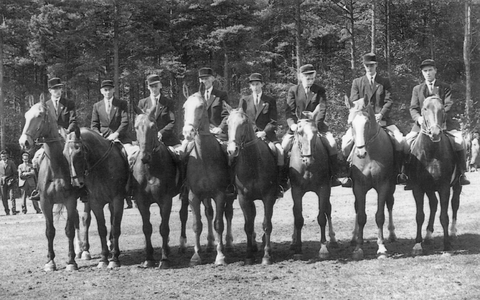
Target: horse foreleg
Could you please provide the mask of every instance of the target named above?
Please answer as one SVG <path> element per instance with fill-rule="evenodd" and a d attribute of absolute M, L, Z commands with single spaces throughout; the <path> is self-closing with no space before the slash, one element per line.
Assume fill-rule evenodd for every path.
<path fill-rule="evenodd" d="M 47 256 L 48 260 L 44 267 L 44 271 L 53 271 L 57 270 L 56 265 L 54 260 L 55 254 L 53 244 L 55 236 L 56 230 L 54 226 L 53 215 L 53 205 L 48 202 L 42 198 L 41 203 L 41 208 L 43 212 L 45 219 L 46 224 L 46 228 L 45 232 L 48 243 L 48 249 Z"/>
<path fill-rule="evenodd" d="M 263 223 L 264 237 L 264 255 L 262 259 L 262 264 L 267 265 L 272 264 L 271 251 L 271 243 L 272 223 L 273 209 L 276 197 L 275 192 L 275 188 L 273 192 L 269 194 L 264 202 L 264 219 Z"/>
<path fill-rule="evenodd" d="M 202 262 L 199 253 L 201 251 L 200 240 L 200 236 L 203 229 L 203 225 L 201 221 L 201 213 L 200 209 L 201 201 L 198 197 L 190 192 L 189 200 L 192 211 L 192 226 L 195 236 L 194 253 L 190 261 L 190 266 L 200 265 Z"/>
<path fill-rule="evenodd" d="M 231 196 L 226 196 L 225 214 L 226 222 L 227 222 L 226 227 L 226 234 L 225 249 L 228 253 L 233 251 L 233 235 L 232 230 L 233 210 L 233 203 L 235 199 L 235 197 Z"/>
<path fill-rule="evenodd" d="M 187 236 L 186 235 L 186 225 L 188 218 L 188 191 L 186 192 L 182 192 L 180 193 L 181 207 L 179 213 L 180 218 L 181 222 L 181 232 L 179 246 L 179 252 L 181 253 L 185 253 L 186 251 Z"/>
<path fill-rule="evenodd" d="M 254 209 L 255 205 L 251 199 L 246 199 L 245 195 L 239 194 L 238 197 L 239 203 L 243 213 L 244 217 L 244 230 L 246 234 L 247 240 L 247 246 L 246 253 L 245 264 L 250 265 L 254 264 L 255 260 L 253 253 L 253 243 L 255 238 L 254 235 L 254 223 L 256 210 Z"/>
<path fill-rule="evenodd" d="M 393 218 L 393 213 L 394 197 L 393 193 L 387 197 L 386 204 L 389 216 L 389 222 L 388 226 L 389 234 L 389 240 L 390 242 L 394 242 L 397 240 Z"/>
<path fill-rule="evenodd" d="M 213 222 L 214 214 L 212 205 L 210 197 L 203 200 L 203 202 L 205 207 L 204 211 L 207 221 L 207 231 L 208 229 L 207 236 L 207 243 L 206 252 L 211 253 L 209 252 L 213 252 L 215 239 L 213 231 Z M 223 215 L 222 218 L 223 220 Z"/>
<path fill-rule="evenodd" d="M 332 206 L 331 205 L 330 200 L 328 200 L 326 213 L 327 221 L 329 232 L 329 243 L 330 247 L 332 247 L 337 248 L 338 246 L 337 240 L 336 239 L 332 221 L 331 216 L 331 210 Z"/>
<path fill-rule="evenodd" d="M 363 235 L 364 228 L 367 220 L 365 205 L 366 199 L 365 200 L 366 195 L 366 191 L 354 191 L 355 197 L 355 202 L 357 206 L 357 220 L 358 230 L 357 234 L 356 245 L 353 254 L 353 259 L 358 260 L 363 259 L 363 248 L 362 250 L 364 240 Z M 355 185 L 354 188 L 355 190 Z"/>
<path fill-rule="evenodd" d="M 160 212 L 162 218 L 159 230 L 162 238 L 162 256 L 159 267 L 161 269 L 166 269 L 170 267 L 170 262 L 168 257 L 170 253 L 169 242 L 169 235 L 170 231 L 169 222 L 172 206 L 172 199 L 169 195 L 161 199 Z"/>
<path fill-rule="evenodd" d="M 319 206 L 318 212 L 317 221 L 320 227 L 320 231 L 321 235 L 320 242 L 321 244 L 319 252 L 319 259 L 328 259 L 330 255 L 327 247 L 326 232 L 327 218 L 327 214 L 331 215 L 331 204 L 329 203 L 330 195 L 330 186 L 321 186 L 319 191 L 317 192 L 318 202 L 318 208 Z"/>
<path fill-rule="evenodd" d="M 302 243 L 301 232 L 304 225 L 304 219 L 302 211 L 303 211 L 303 197 L 304 193 L 299 189 L 293 186 L 291 191 L 293 200 L 294 231 L 292 238 L 292 243 L 290 248 L 294 251 L 294 259 L 299 260 L 303 258 L 302 251 Z"/>
<path fill-rule="evenodd" d="M 452 223 L 450 229 L 450 236 L 452 237 L 456 237 L 457 235 L 457 230 L 456 226 L 457 222 L 457 213 L 459 208 L 460 202 L 460 195 L 462 188 L 462 186 L 457 182 L 453 187 L 453 191 L 451 200 L 452 212 Z"/>
<path fill-rule="evenodd" d="M 449 221 L 448 212 L 450 196 L 450 187 L 447 186 L 447 187 L 441 190 L 439 190 L 440 200 L 440 209 L 441 207 L 440 216 L 440 222 L 442 226 L 444 234 L 444 251 L 448 251 L 452 250 L 451 243 L 450 243 L 448 227 L 449 225 Z"/>
<path fill-rule="evenodd" d="M 429 202 L 430 212 L 429 218 L 426 230 L 426 233 L 424 241 L 427 244 L 432 244 L 433 242 L 433 238 L 434 226 L 436 211 L 437 213 L 438 201 L 436 195 L 434 191 L 427 191 L 426 194 L 428 198 Z"/>
<path fill-rule="evenodd" d="M 68 239 L 68 260 L 66 268 L 69 271 L 78 270 L 78 266 L 75 260 L 75 228 L 78 228 L 79 224 L 79 219 L 78 212 L 76 208 L 76 198 L 71 198 L 66 201 L 67 215 L 67 220 L 65 230 L 66 235 Z"/>
<path fill-rule="evenodd" d="M 137 192 L 135 196 L 137 207 L 140 213 L 142 220 L 142 224 L 143 224 L 142 228 L 145 239 L 145 245 L 146 259 L 142 266 L 145 268 L 151 268 L 155 266 L 155 262 L 153 253 L 154 251 L 151 240 L 152 232 L 153 232 L 152 225 L 150 221 L 151 214 L 150 213 L 150 206 L 145 199 L 148 199 L 147 195 L 143 195 Z"/>
<path fill-rule="evenodd" d="M 378 195 L 377 206 L 377 211 L 375 216 L 378 233 L 377 236 L 377 243 L 378 247 L 377 254 L 377 258 L 386 258 L 387 256 L 387 250 L 384 243 L 384 237 L 383 228 L 385 221 L 385 205 L 387 201 L 388 200 L 386 200 L 389 195 L 387 195 L 385 191 L 380 191 Z"/>
<path fill-rule="evenodd" d="M 89 203 L 84 203 L 84 210 L 81 215 L 80 222 L 78 238 L 79 243 L 80 243 L 79 247 L 79 251 L 77 253 L 77 258 L 80 258 L 84 260 L 90 260 L 91 256 L 89 250 L 90 246 L 89 241 L 89 228 L 91 224 L 91 211 Z"/>
<path fill-rule="evenodd" d="M 223 221 L 225 206 L 225 195 L 222 191 L 216 195 L 215 200 L 216 205 L 215 224 L 214 224 L 217 235 L 217 248 L 216 246 L 217 253 L 215 261 L 215 265 L 226 265 L 225 258 L 223 253 L 224 247 L 223 242 L 224 220 Z"/>
<path fill-rule="evenodd" d="M 416 235 L 415 244 L 412 250 L 412 255 L 419 255 L 423 254 L 422 241 L 422 228 L 425 217 L 424 208 L 424 192 L 418 189 L 420 188 L 416 187 L 415 187 L 413 191 L 413 195 L 415 200 L 416 206 L 416 218 L 417 230 Z"/>
<path fill-rule="evenodd" d="M 119 238 L 121 234 L 121 222 L 123 217 L 124 205 L 124 195 L 120 194 L 113 198 L 110 207 L 111 216 L 114 216 L 111 219 L 111 231 L 110 236 L 113 237 L 113 254 L 108 266 L 108 268 L 113 268 L 120 267 L 120 262 L 119 257 L 120 253 L 119 242 Z"/>
<path fill-rule="evenodd" d="M 109 251 L 106 238 L 107 234 L 107 229 L 105 223 L 105 218 L 103 208 L 100 204 L 95 201 L 90 202 L 96 205 L 92 205 L 92 209 L 96 218 L 99 237 L 101 242 L 101 256 L 100 261 L 97 267 L 100 268 L 106 268 L 108 265 L 108 261 Z"/>

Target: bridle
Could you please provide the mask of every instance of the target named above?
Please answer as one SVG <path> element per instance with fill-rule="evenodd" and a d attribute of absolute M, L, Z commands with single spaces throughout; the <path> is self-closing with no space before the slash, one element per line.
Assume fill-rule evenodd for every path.
<path fill-rule="evenodd" d="M 236 149 L 242 150 L 251 146 L 255 144 L 259 141 L 258 137 L 254 135 L 254 136 L 251 140 L 247 141 L 248 129 L 248 123 L 247 126 L 243 126 L 243 130 L 240 135 L 241 139 L 240 141 L 237 141 L 235 136 L 234 135 L 233 139 L 228 141 L 229 144 L 233 143 L 234 144 Z M 245 114 L 241 112 L 238 113 L 240 113 L 244 116 L 246 115 Z M 238 150 L 237 155 L 237 157 L 239 152 Z"/>
<path fill-rule="evenodd" d="M 61 137 L 55 137 L 47 138 L 43 136 L 36 139 L 34 139 L 32 135 L 24 130 L 23 134 L 30 138 L 35 144 L 46 144 L 59 141 L 63 141 Z M 46 129 L 52 127 L 50 126 L 51 122 L 49 117 L 48 116 L 48 112 L 46 107 L 42 105 L 43 112 L 40 112 L 43 114 L 41 122 L 38 125 L 34 132 L 37 133 L 41 133 L 45 125 L 46 125 Z"/>
<path fill-rule="evenodd" d="M 298 130 L 295 133 L 295 140 L 299 149 L 300 153 L 300 154 L 302 158 L 311 157 L 315 151 L 316 143 L 311 143 L 311 149 L 312 147 L 310 154 L 304 154 L 303 149 L 303 143 L 301 142 L 299 136 L 303 137 L 303 133 L 302 135 Z M 303 122 L 312 123 L 312 121 L 308 119 L 300 119 L 299 122 Z M 318 136 L 318 132 L 314 134 Z"/>
<path fill-rule="evenodd" d="M 433 135 L 434 129 L 439 129 L 437 130 L 441 132 L 443 131 L 443 127 L 438 123 L 440 122 L 435 122 L 435 124 L 430 124 L 429 119 L 430 118 L 423 118 L 423 122 L 421 125 L 421 133 L 429 137 L 431 141 L 436 143 L 441 141 L 441 137 L 440 134 L 436 140 Z M 445 114 L 444 109 L 442 105 L 441 112 L 443 116 Z M 424 104 L 423 110 L 427 111 L 431 111 L 425 107 L 425 105 Z M 424 115 L 426 114 L 421 114 Z"/>
<path fill-rule="evenodd" d="M 80 138 L 75 137 L 75 139 L 73 140 L 67 140 L 66 143 L 68 144 L 72 143 L 79 144 L 80 146 L 80 150 L 82 153 L 83 159 L 85 163 L 85 166 L 87 166 L 84 171 L 84 176 L 88 176 L 92 171 L 106 159 L 112 150 L 114 145 L 114 142 L 110 142 L 109 148 L 107 150 L 102 156 L 101 158 L 94 163 L 89 168 L 88 166 L 89 164 L 87 158 L 87 152 L 91 152 L 91 151 L 83 142 Z"/>
<path fill-rule="evenodd" d="M 377 127 L 377 130 L 374 135 L 373 135 L 362 145 L 358 145 L 354 146 L 358 149 L 362 149 L 365 148 L 370 144 L 378 137 L 380 133 L 381 127 L 379 124 Z M 353 133 L 354 139 L 355 137 L 355 132 L 353 129 Z M 370 120 L 368 121 L 371 122 L 370 118 L 366 117 Z M 365 116 L 365 114 L 362 115 Z M 351 127 L 353 128 L 353 126 Z"/>

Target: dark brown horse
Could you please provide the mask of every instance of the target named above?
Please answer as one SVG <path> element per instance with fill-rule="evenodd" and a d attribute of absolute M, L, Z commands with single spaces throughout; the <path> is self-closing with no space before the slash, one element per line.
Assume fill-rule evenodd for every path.
<path fill-rule="evenodd" d="M 273 207 L 276 200 L 277 178 L 278 174 L 276 164 L 276 159 L 269 147 L 266 143 L 256 137 L 252 124 L 242 109 L 230 111 L 227 123 L 229 139 L 227 149 L 228 154 L 231 159 L 236 157 L 235 170 L 235 183 L 237 187 L 238 195 L 238 199 L 244 215 L 245 223 L 245 230 L 247 237 L 247 248 L 246 263 L 251 265 L 254 261 L 254 257 L 253 252 L 255 247 L 254 226 L 256 211 L 254 200 L 259 199 L 263 201 L 264 207 L 264 217 L 263 226 L 264 234 L 263 238 L 264 246 L 264 255 L 262 260 L 262 264 L 271 264 L 271 249 L 270 240 L 272 229 L 272 223 Z"/>
<path fill-rule="evenodd" d="M 119 255 L 120 255 L 119 240 L 124 207 L 129 169 L 127 162 L 122 153 L 121 146 L 117 145 L 91 130 L 87 128 L 83 128 L 69 134 L 64 148 L 63 153 L 69 164 L 72 183 L 74 187 L 87 189 L 89 195 L 84 198 L 88 201 L 88 205 L 93 212 L 96 218 L 101 245 L 102 250 L 101 257 L 98 267 L 101 268 L 107 267 L 112 268 L 120 266 Z M 111 214 L 111 239 L 113 248 L 112 259 L 108 260 L 110 252 L 107 243 L 107 229 L 105 223 L 104 207 L 108 203 Z M 88 232 L 88 226 L 85 231 Z"/>
<path fill-rule="evenodd" d="M 146 242 L 146 260 L 143 265 L 145 267 L 155 267 L 155 261 L 153 256 L 154 250 L 151 243 L 152 227 L 150 220 L 150 207 L 152 203 L 157 203 L 160 209 L 161 220 L 160 227 L 160 233 L 162 237 L 162 257 L 158 268 L 169 268 L 169 257 L 170 249 L 168 244 L 170 230 L 169 225 L 169 221 L 172 205 L 172 198 L 180 192 L 180 180 L 177 179 L 177 166 L 165 144 L 158 141 L 157 134 L 158 131 L 154 115 L 155 111 L 155 107 L 144 114 L 140 114 L 136 117 L 135 126 L 136 134 L 140 149 L 133 168 L 133 177 L 134 197 L 143 220 L 143 230 Z M 181 251 L 185 252 L 186 235 L 185 228 L 188 215 L 188 199 L 182 202 L 182 207 L 180 211 L 180 215 L 182 226 L 180 241 L 180 247 Z"/>
<path fill-rule="evenodd" d="M 394 203 L 395 182 L 394 153 L 394 148 L 389 136 L 376 121 L 373 106 L 367 105 L 365 109 L 363 98 L 354 103 L 346 100 L 346 105 L 350 108 L 349 123 L 351 123 L 353 136 L 355 145 L 352 151 L 352 161 L 351 174 L 353 185 L 352 189 L 355 197 L 355 209 L 356 213 L 355 228 L 352 240 L 352 243 L 356 242 L 356 246 L 353 253 L 353 259 L 363 259 L 363 233 L 366 222 L 366 194 L 372 188 L 376 190 L 378 196 L 377 205 L 377 211 L 375 217 L 378 230 L 378 235 L 377 242 L 378 246 L 377 257 L 382 258 L 387 257 L 387 250 L 384 244 L 383 226 L 385 221 L 385 215 L 384 211 L 386 203 L 389 215 L 389 223 L 388 228 L 390 232 L 389 238 L 392 242 L 396 239 L 393 222 L 392 212 Z"/>
<path fill-rule="evenodd" d="M 53 244 L 56 230 L 54 226 L 53 211 L 54 204 L 60 204 L 67 208 L 67 220 L 65 230 L 68 240 L 68 253 L 67 270 L 78 270 L 75 260 L 74 240 L 75 234 L 75 228 L 78 228 L 79 220 L 78 213 L 76 208 L 79 192 L 71 184 L 68 163 L 62 153 L 64 145 L 64 141 L 59 134 L 55 117 L 50 112 L 45 103 L 43 93 L 40 98 L 40 102 L 34 105 L 26 112 L 25 116 L 26 122 L 19 140 L 20 145 L 24 150 L 28 150 L 33 147 L 35 142 L 43 143 L 45 153 L 39 167 L 37 190 L 39 191 L 41 208 L 45 217 L 46 225 L 46 235 L 48 242 L 48 261 L 44 268 L 47 272 L 56 270 L 55 255 Z"/>
<path fill-rule="evenodd" d="M 332 246 L 336 246 L 335 234 L 332 227 L 331 218 L 331 207 L 330 198 L 331 192 L 330 177 L 330 173 L 327 150 L 321 141 L 318 131 L 310 113 L 303 113 L 309 118 L 299 120 L 292 148 L 289 168 L 289 172 L 293 202 L 294 226 L 291 249 L 295 252 L 294 259 L 302 259 L 302 244 L 301 233 L 304 223 L 304 219 L 302 213 L 302 206 L 303 196 L 310 191 L 316 193 L 318 200 L 318 204 L 319 210 L 317 218 L 321 233 L 321 247 L 319 251 L 319 259 L 327 259 L 329 255 L 326 238 L 326 226 L 328 220 L 330 243 Z"/>
<path fill-rule="evenodd" d="M 423 254 L 422 244 L 422 235 L 421 231 L 425 216 L 423 208 L 424 204 L 424 196 L 426 193 L 429 199 L 430 213 L 425 240 L 426 243 L 431 242 L 432 238 L 434 220 L 437 208 L 438 202 L 435 192 L 438 192 L 441 210 L 440 215 L 440 220 L 444 233 L 444 251 L 451 250 L 448 227 L 449 223 L 448 211 L 450 196 L 450 190 L 453 186 L 452 199 L 452 235 L 456 235 L 456 223 L 462 187 L 458 182 L 459 172 L 455 166 L 456 155 L 452 144 L 442 128 L 445 118 L 445 114 L 442 102 L 440 98 L 435 96 L 425 99 L 422 109 L 422 113 L 423 121 L 421 125 L 421 131 L 411 148 L 411 160 L 409 168 L 410 177 L 413 184 L 413 195 L 415 199 L 417 210 L 416 216 L 417 226 L 416 244 L 413 249 L 413 255 Z"/>
<path fill-rule="evenodd" d="M 227 199 L 225 193 L 226 188 L 229 182 L 228 162 L 226 154 L 222 149 L 220 144 L 216 139 L 214 135 L 210 133 L 207 112 L 207 103 L 200 92 L 189 96 L 184 104 L 184 124 L 183 133 L 186 139 L 193 142 L 194 145 L 189 154 L 186 174 L 187 184 L 189 190 L 188 197 L 192 211 L 193 219 L 193 230 L 196 236 L 194 250 L 195 252 L 190 261 L 191 265 L 201 264 L 201 259 L 199 255 L 200 248 L 200 237 L 203 227 L 201 220 L 200 204 L 203 202 L 205 206 L 205 212 L 207 219 L 212 217 L 213 213 L 211 205 L 211 199 L 214 199 L 216 206 L 216 211 L 214 225 L 217 236 L 217 253 L 215 261 L 215 265 L 224 265 L 225 261 L 223 240 L 224 222 L 223 216 L 226 215 L 227 225 L 226 245 L 229 249 L 233 240 L 231 233 L 231 222 L 233 215 L 233 209 L 231 203 L 227 205 Z M 211 232 L 209 224 L 209 229 L 207 251 L 213 247 L 214 238 Z"/>

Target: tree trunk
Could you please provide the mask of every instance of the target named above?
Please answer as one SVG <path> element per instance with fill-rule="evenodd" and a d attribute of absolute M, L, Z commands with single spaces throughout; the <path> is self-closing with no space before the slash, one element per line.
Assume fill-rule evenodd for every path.
<path fill-rule="evenodd" d="M 223 44 L 224 54 L 224 72 L 225 88 L 224 86 L 225 91 L 228 91 L 230 86 L 229 73 L 229 58 L 227 46 L 224 40 L 222 43 Z"/>
<path fill-rule="evenodd" d="M 351 79 L 355 78 L 355 60 L 356 52 L 355 31 L 355 26 L 354 9 L 354 5 L 352 0 L 351 0 L 349 4 L 350 4 L 349 13 L 349 18 L 351 30 L 350 29 L 351 35 L 351 47 L 350 51 L 351 71 Z"/>
<path fill-rule="evenodd" d="M 114 96 L 118 99 L 120 95 L 119 90 L 120 86 L 119 85 L 120 73 L 119 58 L 119 25 L 120 7 L 119 0 L 115 0 L 114 3 L 114 25 L 113 23 L 114 29 L 113 39 L 114 69 L 114 81 L 115 91 Z"/>
<path fill-rule="evenodd" d="M 303 59 L 302 44 L 301 46 L 302 40 L 302 34 L 301 13 L 301 2 L 303 1 L 297 0 L 294 2 L 296 3 L 295 8 L 295 25 L 296 31 L 295 29 L 296 47 L 296 62 L 297 72 L 302 64 Z"/>
<path fill-rule="evenodd" d="M 385 55 L 387 70 L 388 76 L 390 79 L 391 75 L 391 69 L 390 48 L 390 28 L 389 24 L 390 20 L 390 0 L 385 0 L 385 51 Z"/>
<path fill-rule="evenodd" d="M 3 61 L 3 29 L 5 26 L 5 20 L 3 16 L 2 16 L 0 28 L 0 146 L 2 150 L 5 149 L 5 123 L 4 100 L 4 89 L 3 80 L 4 76 Z"/>
<path fill-rule="evenodd" d="M 376 0 L 372 0 L 372 5 L 371 10 L 372 8 L 371 17 L 371 51 L 372 53 L 376 53 L 376 46 L 375 42 L 376 38 Z"/>
<path fill-rule="evenodd" d="M 471 66 L 470 62 L 471 44 L 471 0 L 465 0 L 465 18 L 463 54 L 465 69 L 466 91 L 465 112 L 464 116 L 465 120 L 465 128 L 470 129 L 471 123 L 471 111 L 473 105 L 471 95 Z"/>

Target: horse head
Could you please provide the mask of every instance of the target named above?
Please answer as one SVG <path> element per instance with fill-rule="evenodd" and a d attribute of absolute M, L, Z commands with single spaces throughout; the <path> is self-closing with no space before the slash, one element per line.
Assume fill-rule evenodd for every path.
<path fill-rule="evenodd" d="M 135 124 L 135 128 L 137 139 L 139 144 L 140 152 L 139 156 L 141 160 L 145 165 L 151 162 L 152 154 L 159 142 L 158 140 L 157 133 L 158 132 L 157 125 L 155 119 L 155 115 L 156 107 L 153 107 L 144 114 L 140 114 L 136 117 Z"/>
<path fill-rule="evenodd" d="M 441 139 L 441 134 L 443 131 L 443 126 L 445 119 L 445 115 L 444 106 L 441 99 L 437 96 L 432 96 L 425 99 L 423 103 L 422 112 L 423 121 L 421 125 L 421 132 L 426 135 L 434 142 L 439 142 Z"/>
<path fill-rule="evenodd" d="M 296 138 L 300 152 L 303 163 L 307 166 L 311 165 L 314 161 L 313 154 L 315 151 L 316 138 L 318 135 L 318 130 L 312 119 L 313 118 L 313 114 L 309 112 L 302 113 L 308 118 L 304 119 L 299 119 L 297 123 Z"/>
<path fill-rule="evenodd" d="M 367 151 L 366 146 L 374 139 L 380 128 L 380 127 L 376 121 L 375 114 L 373 108 L 370 104 L 366 105 L 363 98 L 356 101 L 349 101 L 347 105 L 350 109 L 348 119 L 348 123 L 351 124 L 353 138 L 356 146 L 355 148 L 356 154 L 358 158 L 362 159 L 366 157 Z"/>
<path fill-rule="evenodd" d="M 193 140 L 197 134 L 201 131 L 205 132 L 209 132 L 209 125 L 207 117 L 206 110 L 207 105 L 202 93 L 198 92 L 188 97 L 183 106 L 184 112 L 184 121 L 183 134 L 185 138 L 189 141 Z"/>
<path fill-rule="evenodd" d="M 31 149 L 34 145 L 36 140 L 40 138 L 58 138 L 58 133 L 56 124 L 55 119 L 50 113 L 46 105 L 45 97 L 41 93 L 39 102 L 31 107 L 25 114 L 26 121 L 20 138 L 19 139 L 19 143 L 22 149 L 27 151 Z"/>
<path fill-rule="evenodd" d="M 77 127 L 74 132 L 67 134 L 66 138 L 66 142 L 64 147 L 63 154 L 67 161 L 69 166 L 71 181 L 72 186 L 80 188 L 83 188 L 85 184 L 85 175 L 87 170 L 86 153 L 86 148 L 81 138 L 80 131 Z"/>
<path fill-rule="evenodd" d="M 252 126 L 248 117 L 244 112 L 242 108 L 237 109 L 230 110 L 230 114 L 227 120 L 228 130 L 228 136 L 229 138 L 227 146 L 227 152 L 230 158 L 238 156 L 239 150 L 245 146 L 245 143 L 250 141 L 255 138 L 255 134 Z"/>

